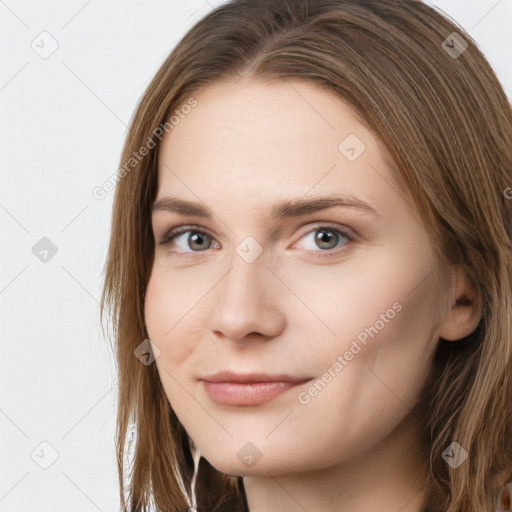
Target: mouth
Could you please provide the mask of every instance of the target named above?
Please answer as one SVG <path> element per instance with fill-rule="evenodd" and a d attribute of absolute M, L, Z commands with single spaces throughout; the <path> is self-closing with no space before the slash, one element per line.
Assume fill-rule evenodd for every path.
<path fill-rule="evenodd" d="M 287 375 L 274 375 L 258 373 L 244 374 L 239 374 L 232 372 L 221 372 L 216 374 L 198 379 L 203 382 L 205 391 L 212 400 L 223 405 L 243 406 L 258 405 L 269 401 L 289 390 L 313 379 L 310 377 L 295 377 Z"/>

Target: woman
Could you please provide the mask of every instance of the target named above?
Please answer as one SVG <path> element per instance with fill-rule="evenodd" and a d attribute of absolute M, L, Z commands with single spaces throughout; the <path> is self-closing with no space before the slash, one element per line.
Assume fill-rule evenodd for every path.
<path fill-rule="evenodd" d="M 123 510 L 200 511 L 327 511 L 484 512 L 508 507 L 512 468 L 511 421 L 512 203 L 512 113 L 505 94 L 487 61 L 467 34 L 433 9 L 418 1 L 282 0 L 234 0 L 210 13 L 187 33 L 160 68 L 138 106 L 125 143 L 115 198 L 102 304 L 112 309 L 119 376 L 117 452 Z M 133 451 L 129 476 L 126 458 Z"/>

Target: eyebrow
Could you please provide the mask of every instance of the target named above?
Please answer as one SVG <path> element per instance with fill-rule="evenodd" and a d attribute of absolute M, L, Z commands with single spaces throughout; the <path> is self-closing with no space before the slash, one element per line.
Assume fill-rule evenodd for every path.
<path fill-rule="evenodd" d="M 292 217 L 296 217 L 338 206 L 357 210 L 382 220 L 382 215 L 377 212 L 374 208 L 365 202 L 349 195 L 327 195 L 325 196 L 316 196 L 305 199 L 304 198 L 285 201 L 275 204 L 272 208 L 270 218 L 272 220 L 281 220 Z M 212 211 L 198 202 L 184 200 L 176 197 L 165 197 L 156 201 L 152 209 L 152 213 L 160 211 L 172 212 L 188 216 L 193 216 L 212 219 L 214 215 Z"/>

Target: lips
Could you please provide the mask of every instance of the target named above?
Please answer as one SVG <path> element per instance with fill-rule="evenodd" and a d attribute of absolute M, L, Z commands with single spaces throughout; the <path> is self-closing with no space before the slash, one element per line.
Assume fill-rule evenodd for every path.
<path fill-rule="evenodd" d="M 244 374 L 228 371 L 224 371 L 199 379 L 202 380 L 212 382 L 232 382 L 249 384 L 250 383 L 275 382 L 286 382 L 295 384 L 296 383 L 303 382 L 310 379 L 310 377 L 304 378 L 294 377 L 283 374 L 279 374 L 275 375 L 262 373 L 250 373 Z"/>
<path fill-rule="evenodd" d="M 244 406 L 253 405 L 258 405 L 269 401 L 287 391 L 310 380 L 312 377 L 296 377 L 283 374 L 275 375 L 277 374 L 251 373 L 243 374 L 227 371 L 208 376 L 199 379 L 203 384 L 206 392 L 211 399 L 219 404 Z"/>

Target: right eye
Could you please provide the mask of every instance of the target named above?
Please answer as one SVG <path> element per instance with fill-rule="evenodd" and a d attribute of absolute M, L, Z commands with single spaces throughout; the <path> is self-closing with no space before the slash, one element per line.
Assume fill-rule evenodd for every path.
<path fill-rule="evenodd" d="M 176 250 L 172 249 L 171 252 L 176 253 L 188 253 L 201 252 L 211 248 L 218 248 L 221 246 L 210 235 L 202 231 L 194 229 L 190 226 L 180 226 L 171 229 L 163 236 L 159 243 L 161 245 L 173 245 L 179 248 Z"/>

